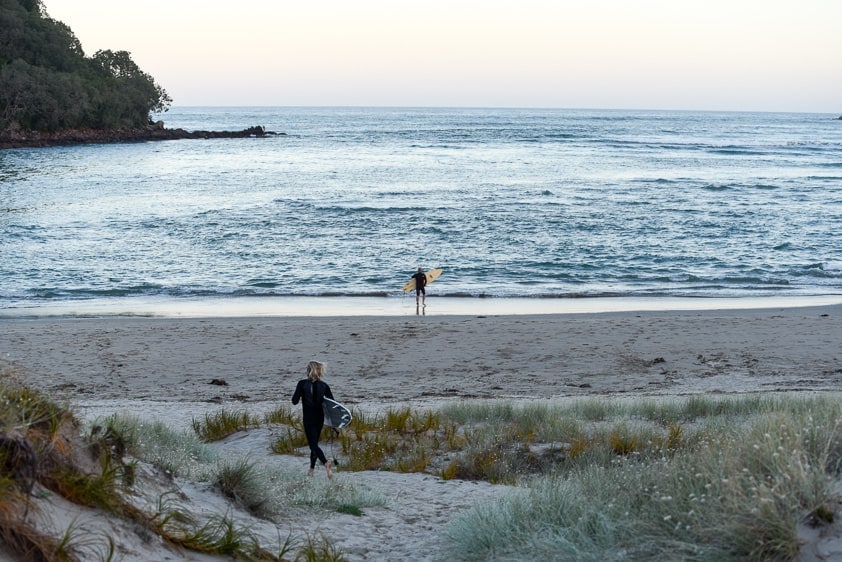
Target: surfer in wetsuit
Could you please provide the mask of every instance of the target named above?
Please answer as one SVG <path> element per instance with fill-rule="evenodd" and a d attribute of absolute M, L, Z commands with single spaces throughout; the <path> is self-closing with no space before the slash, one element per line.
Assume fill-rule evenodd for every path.
<path fill-rule="evenodd" d="M 415 288 L 416 292 L 416 304 L 420 303 L 419 302 L 419 296 L 424 295 L 421 298 L 423 304 L 425 307 L 426 293 L 425 289 L 427 282 L 426 274 L 423 271 L 421 267 L 418 267 L 417 271 L 412 277 L 416 282 Z"/>
<path fill-rule="evenodd" d="M 310 450 L 310 463 L 309 476 L 313 475 L 317 459 L 325 466 L 328 479 L 333 477 L 331 462 L 326 459 L 323 451 L 319 446 L 319 440 L 324 424 L 323 397 L 334 399 L 330 388 L 323 380 L 326 365 L 317 361 L 309 361 L 306 371 L 307 378 L 299 381 L 292 397 L 292 404 L 297 405 L 301 400 L 302 404 L 303 425 L 306 437 Z"/>

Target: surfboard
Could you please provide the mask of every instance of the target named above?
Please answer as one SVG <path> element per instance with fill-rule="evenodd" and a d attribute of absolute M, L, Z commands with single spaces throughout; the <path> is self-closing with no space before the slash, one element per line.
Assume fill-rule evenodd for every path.
<path fill-rule="evenodd" d="M 340 429 L 350 424 L 352 420 L 351 412 L 344 405 L 329 398 L 325 397 L 323 399 L 323 408 L 325 420 L 325 425 L 336 429 Z"/>
<path fill-rule="evenodd" d="M 427 280 L 428 285 L 437 279 L 442 273 L 444 269 L 438 268 L 430 270 L 425 273 Z M 403 287 L 403 292 L 407 292 L 415 290 L 416 286 L 416 281 L 414 278 L 409 280 Z"/>

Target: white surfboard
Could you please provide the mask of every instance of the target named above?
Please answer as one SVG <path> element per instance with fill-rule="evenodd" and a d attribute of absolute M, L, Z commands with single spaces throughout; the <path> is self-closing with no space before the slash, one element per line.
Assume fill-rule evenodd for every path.
<path fill-rule="evenodd" d="M 340 429 L 350 424 L 352 420 L 352 418 L 350 410 L 340 403 L 324 396 L 323 401 L 323 408 L 325 421 L 325 425 L 336 429 Z"/>
<path fill-rule="evenodd" d="M 426 274 L 425 272 L 427 284 L 430 284 L 438 278 L 442 273 L 444 269 L 438 268 L 427 271 Z M 409 292 L 415 290 L 416 286 L 416 281 L 413 277 L 402 288 L 403 292 Z"/>

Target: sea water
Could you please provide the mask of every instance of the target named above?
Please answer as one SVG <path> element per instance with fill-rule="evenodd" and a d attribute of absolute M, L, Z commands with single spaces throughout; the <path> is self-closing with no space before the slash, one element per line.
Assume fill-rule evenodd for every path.
<path fill-rule="evenodd" d="M 399 290 L 418 266 L 446 271 L 430 288 L 430 298 L 455 297 L 484 309 L 503 301 L 513 309 L 549 309 L 560 303 L 601 301 L 667 303 L 712 299 L 834 299 L 842 293 L 842 122 L 824 114 L 502 109 L 355 108 L 225 108 L 177 107 L 160 116 L 170 128 L 194 130 L 239 130 L 255 125 L 284 134 L 262 138 L 189 140 L 8 150 L 0 151 L 0 315 L 29 315 L 53 311 L 130 310 L 174 314 L 184 310 L 259 313 L 285 303 L 300 313 L 325 313 L 364 302 L 366 310 L 377 314 L 409 301 Z"/>

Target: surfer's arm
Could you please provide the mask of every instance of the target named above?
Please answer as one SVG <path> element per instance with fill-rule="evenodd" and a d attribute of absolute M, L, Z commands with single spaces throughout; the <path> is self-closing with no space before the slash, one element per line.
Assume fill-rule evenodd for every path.
<path fill-rule="evenodd" d="M 296 387 L 296 389 L 292 397 L 292 403 L 293 405 L 297 405 L 302 395 L 302 385 L 300 380 Z"/>
<path fill-rule="evenodd" d="M 330 388 L 329 385 L 325 384 L 325 391 L 324 395 L 332 400 L 334 400 L 334 397 Z"/>

